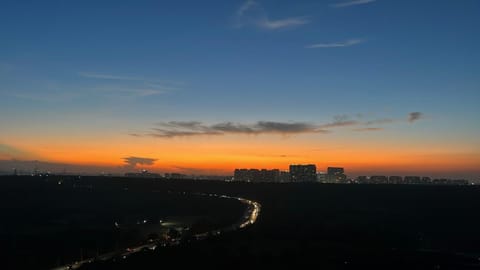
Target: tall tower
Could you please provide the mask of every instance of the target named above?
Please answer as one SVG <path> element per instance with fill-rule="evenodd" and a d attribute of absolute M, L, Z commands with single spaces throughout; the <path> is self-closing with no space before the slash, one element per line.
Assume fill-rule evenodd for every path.
<path fill-rule="evenodd" d="M 309 165 L 290 165 L 290 177 L 292 182 L 315 182 L 317 178 L 316 173 L 316 165 L 312 164 L 307 164 Z"/>
<path fill-rule="evenodd" d="M 328 167 L 327 170 L 327 174 L 329 179 L 334 181 L 335 182 L 340 183 L 338 182 L 343 182 L 346 180 L 346 176 L 344 173 L 344 168 L 340 167 Z"/>

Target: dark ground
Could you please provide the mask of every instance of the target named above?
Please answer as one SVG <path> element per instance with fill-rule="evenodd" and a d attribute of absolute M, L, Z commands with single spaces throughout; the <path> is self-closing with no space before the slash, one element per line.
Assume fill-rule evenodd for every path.
<path fill-rule="evenodd" d="M 246 208 L 239 201 L 188 195 L 162 187 L 154 190 L 150 180 L 130 182 L 123 179 L 66 177 L 53 176 L 47 177 L 19 177 L 0 177 L 0 269 L 48 269 L 55 266 L 67 264 L 77 260 L 89 258 L 116 250 L 138 245 L 146 241 L 149 233 L 141 230 L 149 227 L 154 232 L 168 231 L 160 226 L 159 220 L 187 222 L 186 226 L 192 227 L 192 231 L 207 230 L 236 222 Z M 141 223 L 147 219 L 147 225 L 138 225 L 137 221 Z M 116 228 L 115 222 L 121 225 Z"/>
<path fill-rule="evenodd" d="M 390 269 L 480 269 L 480 186 L 370 185 L 288 184 L 258 184 L 179 180 L 122 180 L 110 178 L 83 178 L 83 182 L 90 182 L 107 190 L 122 184 L 141 193 L 153 190 L 169 190 L 173 192 L 207 192 L 244 197 L 261 202 L 262 209 L 257 223 L 246 229 L 206 240 L 134 255 L 125 260 L 87 265 L 81 269 L 159 269 L 172 267 L 198 269 Z M 224 215 L 228 212 L 225 206 Z"/>

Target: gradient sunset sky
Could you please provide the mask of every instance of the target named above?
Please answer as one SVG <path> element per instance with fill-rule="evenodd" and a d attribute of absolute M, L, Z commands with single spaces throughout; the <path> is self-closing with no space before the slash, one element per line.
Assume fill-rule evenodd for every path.
<path fill-rule="evenodd" d="M 391 0 L 203 1 L 3 1 L 0 10 L 0 160 L 37 160 L 54 164 L 70 164 L 78 170 L 94 173 L 101 171 L 121 172 L 146 168 L 152 171 L 204 174 L 231 174 L 234 168 L 286 168 L 293 163 L 314 163 L 321 172 L 328 166 L 344 166 L 349 176 L 364 174 L 417 174 L 434 176 L 480 178 L 480 0 L 395 1 Z M 11 162 L 0 170 L 10 171 Z"/>

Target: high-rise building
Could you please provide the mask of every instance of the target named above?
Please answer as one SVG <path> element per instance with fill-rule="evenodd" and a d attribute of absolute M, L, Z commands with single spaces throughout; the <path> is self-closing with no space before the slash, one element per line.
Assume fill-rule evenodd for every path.
<path fill-rule="evenodd" d="M 346 180 L 346 176 L 344 173 L 344 168 L 338 167 L 328 167 L 327 170 L 327 174 L 330 181 L 333 181 L 337 183 L 344 183 Z"/>
<path fill-rule="evenodd" d="M 268 170 L 266 169 L 235 169 L 234 174 L 234 180 L 236 181 L 253 182 L 278 182 L 280 177 L 280 171 L 277 169 Z"/>
<path fill-rule="evenodd" d="M 325 173 L 317 173 L 317 182 L 322 183 L 330 183 L 329 180 L 328 175 Z"/>
<path fill-rule="evenodd" d="M 236 181 L 248 182 L 251 181 L 249 171 L 248 169 L 235 169 L 234 172 L 234 176 L 233 180 Z"/>
<path fill-rule="evenodd" d="M 290 178 L 292 182 L 314 182 L 317 180 L 316 169 L 316 165 L 312 164 L 307 164 L 309 165 L 290 165 Z"/>
<path fill-rule="evenodd" d="M 291 181 L 290 174 L 288 171 L 280 171 L 279 175 L 278 182 L 282 183 L 286 183 Z"/>
<path fill-rule="evenodd" d="M 261 169 L 258 176 L 257 177 L 256 181 L 261 182 L 277 182 L 280 174 L 280 171 L 277 169 L 268 170 L 266 169 Z"/>

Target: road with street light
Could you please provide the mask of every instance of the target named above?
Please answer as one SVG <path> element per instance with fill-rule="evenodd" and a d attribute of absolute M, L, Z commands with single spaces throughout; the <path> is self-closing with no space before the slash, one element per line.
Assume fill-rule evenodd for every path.
<path fill-rule="evenodd" d="M 220 199 L 224 199 L 237 200 L 246 206 L 246 210 L 238 222 L 222 228 L 200 233 L 193 235 L 193 239 L 200 241 L 210 237 L 218 236 L 224 233 L 230 232 L 245 228 L 255 223 L 260 213 L 261 207 L 260 203 L 247 199 L 239 197 L 235 197 L 210 193 L 194 193 L 191 195 L 211 197 L 216 197 Z M 151 240 L 140 245 L 122 250 L 114 251 L 102 254 L 95 257 L 86 259 L 69 264 L 54 268 L 51 270 L 59 270 L 78 269 L 83 265 L 97 261 L 105 261 L 117 259 L 127 259 L 130 255 L 141 252 L 152 251 L 160 247 L 171 246 L 175 246 L 181 243 L 180 239 L 172 238 L 166 240 L 162 239 L 158 240 Z M 184 191 L 182 195 L 186 195 Z"/>

